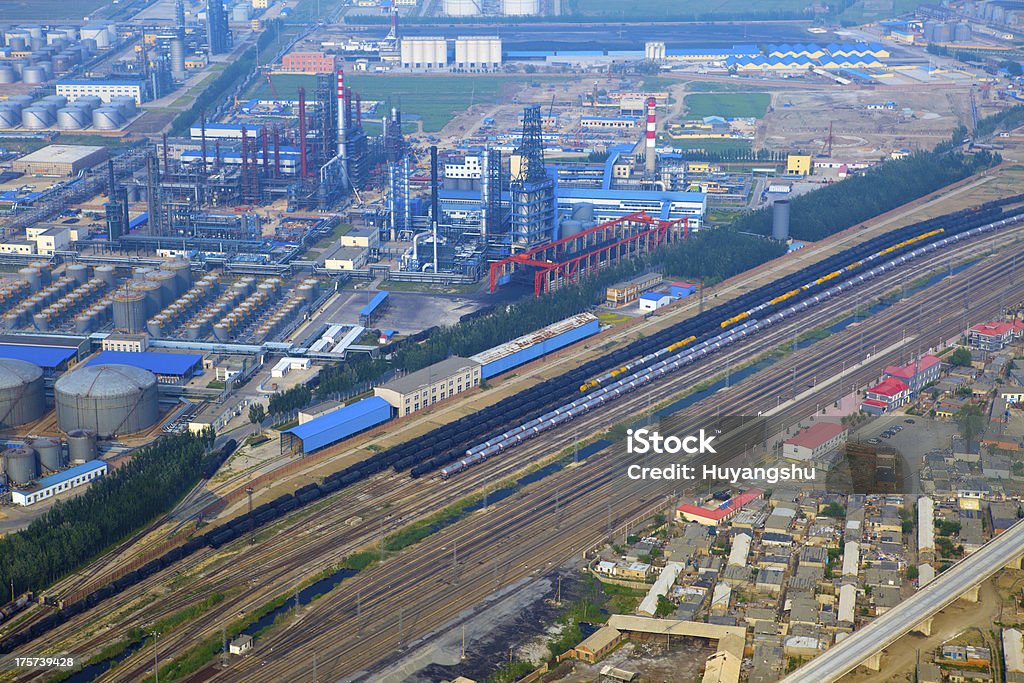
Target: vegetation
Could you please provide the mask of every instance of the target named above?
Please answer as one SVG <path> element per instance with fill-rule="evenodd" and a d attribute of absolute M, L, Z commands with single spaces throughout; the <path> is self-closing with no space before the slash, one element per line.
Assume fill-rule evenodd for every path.
<path fill-rule="evenodd" d="M 846 514 L 845 508 L 837 502 L 831 502 L 823 508 L 821 514 L 825 516 L 837 519 L 845 518 Z"/>
<path fill-rule="evenodd" d="M 303 408 L 309 404 L 313 395 L 312 391 L 306 384 L 300 384 L 283 392 L 278 392 L 272 395 L 268 402 L 269 413 L 272 415 L 278 415 L 288 413 Z"/>
<path fill-rule="evenodd" d="M 964 405 L 956 414 L 955 418 L 964 441 L 969 444 L 983 431 L 985 420 L 984 412 L 982 406 L 974 403 Z"/>
<path fill-rule="evenodd" d="M 720 116 L 726 118 L 760 118 L 765 115 L 771 100 L 770 94 L 761 92 L 747 92 L 743 93 L 707 93 L 686 95 L 684 99 L 686 110 L 686 116 L 691 119 L 702 118 L 706 116 Z"/>
<path fill-rule="evenodd" d="M 912 581 L 919 578 L 919 570 L 917 565 L 911 564 L 907 566 L 906 575 L 907 579 Z"/>
<path fill-rule="evenodd" d="M 201 478 L 204 465 L 209 459 L 207 451 L 213 440 L 212 430 L 197 435 L 189 433 L 171 435 L 137 451 L 131 462 L 92 483 L 84 493 L 72 499 L 57 501 L 50 510 L 30 524 L 27 529 L 0 539 L 0 603 L 10 601 L 12 581 L 16 592 L 41 589 L 68 574 L 78 570 L 105 550 L 168 511 Z"/>
<path fill-rule="evenodd" d="M 969 350 L 960 346 L 950 354 L 949 361 L 952 365 L 965 367 L 971 365 L 971 354 Z"/>
<path fill-rule="evenodd" d="M 662 617 L 669 616 L 675 611 L 675 607 L 674 603 L 663 595 L 659 595 L 657 603 L 655 616 Z"/>
<path fill-rule="evenodd" d="M 257 425 L 263 422 L 267 415 L 266 410 L 262 404 L 258 403 L 254 403 L 249 406 L 248 415 L 249 422 Z"/>
<path fill-rule="evenodd" d="M 510 662 L 503 663 L 486 679 L 486 683 L 513 683 L 533 671 L 535 667 L 532 663 L 523 660 L 515 659 Z"/>
<path fill-rule="evenodd" d="M 938 536 L 950 536 L 959 532 L 961 528 L 961 523 L 958 521 L 942 519 L 935 520 L 935 526 L 938 531 Z"/>

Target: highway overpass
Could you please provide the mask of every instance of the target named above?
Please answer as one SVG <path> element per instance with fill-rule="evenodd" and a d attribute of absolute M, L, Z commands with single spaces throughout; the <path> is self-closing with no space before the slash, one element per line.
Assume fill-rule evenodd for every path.
<path fill-rule="evenodd" d="M 874 670 L 880 670 L 882 651 L 911 630 L 929 634 L 933 617 L 943 609 L 959 598 L 976 601 L 980 584 L 1005 567 L 1021 568 L 1021 558 L 1024 553 L 1024 523 L 1018 521 L 1006 531 L 984 545 L 979 550 L 956 563 L 915 594 L 836 645 L 783 679 L 781 683 L 828 683 L 836 681 L 862 664 Z"/>

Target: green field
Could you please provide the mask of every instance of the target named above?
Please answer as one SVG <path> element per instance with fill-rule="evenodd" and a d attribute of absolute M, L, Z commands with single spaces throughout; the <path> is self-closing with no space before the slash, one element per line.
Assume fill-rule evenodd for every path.
<path fill-rule="evenodd" d="M 91 16 L 96 9 L 108 3 L 108 0 L 4 0 L 0 5 L 0 17 L 5 21 L 30 21 L 45 22 L 63 20 L 80 20 L 87 16 Z"/>
<path fill-rule="evenodd" d="M 775 12 L 802 12 L 809 3 L 805 0 L 760 0 L 756 3 L 752 3 L 748 0 L 692 0 L 684 4 L 673 0 L 649 0 L 643 3 L 625 2 L 618 0 L 569 0 L 570 14 L 627 18 L 649 18 L 661 16 L 682 17 L 699 17 L 703 15 L 728 15 L 749 16 L 766 15 Z"/>
<path fill-rule="evenodd" d="M 703 139 L 683 140 L 674 138 L 659 133 L 658 140 L 659 144 L 665 144 L 681 150 L 703 150 L 710 153 L 715 153 L 736 150 L 749 150 L 751 146 L 750 141 L 739 139 Z"/>
<path fill-rule="evenodd" d="M 513 92 L 525 82 L 562 80 L 557 78 L 547 77 L 487 75 L 375 75 L 346 74 L 346 83 L 365 100 L 383 101 L 388 106 L 399 106 L 405 115 L 412 114 L 422 118 L 424 132 L 437 132 L 458 113 L 464 110 L 469 104 L 494 103 L 510 98 Z M 282 98 L 295 98 L 298 86 L 306 87 L 307 96 L 311 97 L 315 87 L 315 76 L 286 74 L 272 76 L 277 95 Z M 268 84 L 263 80 L 249 97 L 269 98 L 271 94 Z"/>
<path fill-rule="evenodd" d="M 770 95 L 766 93 L 704 93 L 687 95 L 684 99 L 687 118 L 692 119 L 702 118 L 708 116 L 720 116 L 726 118 L 744 118 L 749 117 L 760 118 L 764 116 L 770 103 Z"/>

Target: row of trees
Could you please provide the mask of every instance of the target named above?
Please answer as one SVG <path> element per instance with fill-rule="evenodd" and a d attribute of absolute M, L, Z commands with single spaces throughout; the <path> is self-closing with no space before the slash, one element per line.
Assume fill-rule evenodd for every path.
<path fill-rule="evenodd" d="M 268 405 L 268 412 L 273 415 L 283 414 L 300 409 L 308 405 L 312 399 L 313 393 L 311 389 L 304 384 L 299 384 L 284 392 L 279 392 L 274 394 L 269 398 Z"/>
<path fill-rule="evenodd" d="M 129 463 L 94 481 L 84 493 L 69 500 L 56 502 L 47 513 L 30 524 L 27 529 L 0 539 L 0 603 L 10 601 L 12 581 L 16 594 L 38 590 L 81 568 L 104 551 L 165 513 L 199 481 L 214 434 L 209 431 L 199 435 L 188 433 L 169 436 L 138 451 Z"/>

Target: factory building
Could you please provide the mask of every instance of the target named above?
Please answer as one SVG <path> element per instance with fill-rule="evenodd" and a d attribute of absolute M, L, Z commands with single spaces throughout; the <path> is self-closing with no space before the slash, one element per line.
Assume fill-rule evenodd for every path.
<path fill-rule="evenodd" d="M 678 522 L 691 521 L 707 526 L 715 526 L 734 517 L 747 504 L 764 496 L 764 491 L 758 488 L 753 488 L 747 491 L 737 495 L 722 503 L 715 499 L 710 500 L 706 505 L 684 504 L 677 507 L 676 518 Z"/>
<path fill-rule="evenodd" d="M 638 300 L 641 294 L 659 285 L 662 281 L 662 275 L 658 273 L 646 273 L 626 281 L 610 285 L 606 290 L 606 304 L 613 306 L 623 306 Z"/>
<path fill-rule="evenodd" d="M 291 454 L 307 454 L 338 442 L 390 419 L 392 415 L 392 406 L 385 400 L 376 396 L 364 399 L 350 405 L 329 412 L 283 432 L 281 442 L 281 452 Z"/>
<path fill-rule="evenodd" d="M 442 37 L 423 37 L 402 38 L 400 42 L 400 61 L 402 68 L 413 70 L 432 70 L 448 68 L 448 53 L 447 40 Z"/>
<path fill-rule="evenodd" d="M 207 36 L 208 50 L 211 55 L 225 53 L 229 51 L 231 44 L 231 36 L 228 24 L 227 12 L 222 0 L 208 0 L 206 17 L 207 23 Z"/>
<path fill-rule="evenodd" d="M 457 37 L 454 44 L 455 48 L 455 56 L 452 68 L 468 71 L 490 71 L 499 69 L 502 62 L 501 52 L 502 48 L 501 39 L 497 36 L 471 36 L 467 37 Z"/>
<path fill-rule="evenodd" d="M 94 460 L 70 468 L 62 472 L 42 478 L 29 488 L 11 490 L 12 502 L 17 505 L 29 506 L 58 494 L 89 483 L 98 478 L 106 475 L 108 470 L 108 464 L 99 460 Z"/>
<path fill-rule="evenodd" d="M 475 360 L 454 356 L 443 361 L 391 381 L 374 389 L 375 395 L 387 401 L 402 416 L 410 414 L 428 406 L 480 385 L 481 377 L 481 364 Z"/>
<path fill-rule="evenodd" d="M 337 67 L 335 56 L 320 52 L 298 52 L 285 55 L 282 59 L 281 70 L 284 71 L 313 74 L 324 73 L 334 73 Z"/>
<path fill-rule="evenodd" d="M 67 98 L 68 103 L 72 103 L 80 98 L 90 96 L 98 97 L 105 103 L 110 103 L 113 98 L 122 97 L 132 97 L 137 105 L 141 105 L 147 98 L 146 82 L 141 80 L 94 80 L 73 79 L 59 81 L 56 86 L 56 94 Z"/>
<path fill-rule="evenodd" d="M 804 461 L 815 460 L 831 452 L 841 446 L 846 441 L 848 430 L 841 425 L 827 422 L 818 422 L 813 425 L 802 430 L 783 442 L 783 456 L 790 459 Z"/>
<path fill-rule="evenodd" d="M 185 383 L 202 370 L 202 356 L 196 354 L 122 351 L 104 350 L 87 362 L 86 366 L 107 365 L 124 365 L 142 369 L 154 374 L 160 384 L 175 385 Z"/>
<path fill-rule="evenodd" d="M 532 333 L 474 355 L 469 359 L 481 365 L 481 378 L 487 379 L 598 333 L 601 329 L 597 317 L 590 313 L 583 313 L 554 323 Z"/>
<path fill-rule="evenodd" d="M 47 145 L 12 162 L 12 170 L 29 175 L 39 175 L 69 177 L 95 166 L 105 161 L 108 156 L 108 148 L 100 146 L 70 145 Z"/>
<path fill-rule="evenodd" d="M 64 339 L 57 337 L 43 337 L 32 335 L 0 335 L 0 359 L 15 359 L 34 364 L 42 368 L 46 376 L 52 376 L 58 372 L 65 370 L 79 358 L 81 353 L 87 353 L 81 347 L 88 348 L 88 339 L 71 337 Z"/>

